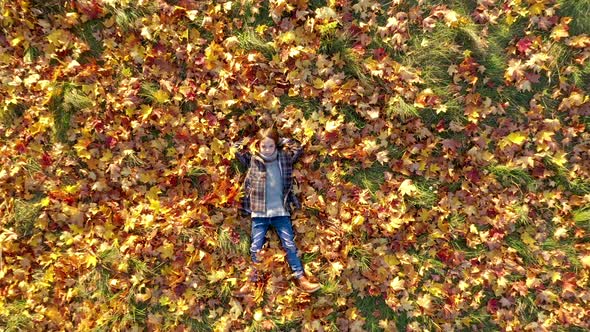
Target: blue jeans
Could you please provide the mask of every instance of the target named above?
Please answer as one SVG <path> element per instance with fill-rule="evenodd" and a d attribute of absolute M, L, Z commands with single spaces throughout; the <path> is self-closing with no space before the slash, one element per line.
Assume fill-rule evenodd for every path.
<path fill-rule="evenodd" d="M 302 277 L 304 273 L 302 263 L 297 254 L 298 250 L 294 241 L 294 234 L 290 217 L 288 216 L 281 216 L 268 218 L 262 217 L 256 217 L 252 218 L 251 243 L 250 249 L 252 260 L 255 264 L 259 262 L 257 255 L 264 244 L 267 231 L 270 226 L 274 227 L 281 241 L 283 247 L 286 252 L 286 258 L 296 278 Z M 256 280 L 257 278 L 255 274 L 252 279 Z"/>

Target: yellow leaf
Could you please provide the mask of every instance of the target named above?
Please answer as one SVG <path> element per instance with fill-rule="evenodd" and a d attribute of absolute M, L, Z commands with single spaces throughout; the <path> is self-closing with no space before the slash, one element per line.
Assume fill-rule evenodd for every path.
<path fill-rule="evenodd" d="M 319 78 L 314 79 L 313 84 L 314 88 L 319 89 L 323 89 L 324 87 L 324 82 L 321 78 L 317 77 Z"/>
<path fill-rule="evenodd" d="M 151 200 L 158 200 L 158 196 L 161 192 L 159 186 L 152 186 L 146 195 L 147 198 Z"/>
<path fill-rule="evenodd" d="M 147 288 L 145 289 L 145 293 L 136 293 L 135 295 L 135 299 L 140 302 L 144 302 L 150 299 L 152 295 L 152 293 L 151 289 Z"/>
<path fill-rule="evenodd" d="M 407 195 L 411 196 L 411 194 L 417 191 L 417 189 L 415 185 L 413 185 L 413 183 L 411 179 L 405 179 L 400 185 L 398 189 L 399 192 L 403 195 Z"/>
<path fill-rule="evenodd" d="M 400 262 L 395 255 L 385 255 L 384 260 L 389 266 L 395 266 L 400 264 Z"/>
<path fill-rule="evenodd" d="M 505 18 L 506 23 L 510 26 L 511 25 L 516 21 L 516 18 L 509 12 L 506 16 L 506 20 Z"/>
<path fill-rule="evenodd" d="M 358 215 L 353 218 L 352 223 L 353 226 L 359 226 L 363 224 L 365 220 L 365 217 L 361 215 Z"/>
<path fill-rule="evenodd" d="M 142 104 L 141 107 L 141 111 L 142 115 L 141 117 L 142 121 L 145 121 L 151 114 L 153 110 L 152 107 L 144 104 Z"/>
<path fill-rule="evenodd" d="M 97 264 L 97 257 L 91 254 L 90 254 L 85 257 L 86 266 L 87 268 L 91 267 L 95 267 Z"/>
<path fill-rule="evenodd" d="M 256 310 L 253 317 L 255 321 L 261 321 L 263 317 L 263 313 L 261 309 L 256 309 Z"/>
<path fill-rule="evenodd" d="M 17 37 L 12 39 L 10 42 L 11 46 L 14 47 L 18 46 L 24 39 L 22 36 L 17 36 Z"/>
<path fill-rule="evenodd" d="M 527 137 L 524 133 L 520 132 L 514 132 L 510 134 L 504 139 L 506 139 L 514 144 L 521 145 L 527 138 Z"/>
<path fill-rule="evenodd" d="M 400 290 L 404 290 L 405 288 L 405 282 L 404 280 L 400 280 L 398 276 L 396 276 L 391 282 L 389 286 L 395 291 Z"/>
<path fill-rule="evenodd" d="M 62 29 L 57 29 L 59 30 L 55 30 L 52 32 L 47 36 L 47 40 L 52 44 L 56 45 L 60 45 L 69 40 L 70 39 L 66 31 Z"/>
<path fill-rule="evenodd" d="M 39 74 L 35 73 L 30 75 L 23 80 L 24 85 L 28 88 L 39 80 L 41 77 Z"/>
<path fill-rule="evenodd" d="M 167 258 L 172 259 L 174 256 L 174 245 L 171 243 L 166 241 L 163 245 L 158 248 L 158 250 L 160 253 L 161 257 L 165 259 Z"/>
<path fill-rule="evenodd" d="M 557 25 L 552 29 L 552 31 L 550 37 L 554 40 L 559 40 L 561 39 L 569 36 L 569 34 L 567 30 L 565 25 L 561 24 Z"/>
<path fill-rule="evenodd" d="M 521 240 L 526 244 L 530 246 L 534 246 L 536 243 L 536 241 L 531 236 L 528 232 L 525 232 L 521 234 Z"/>
<path fill-rule="evenodd" d="M 536 16 L 541 15 L 545 7 L 545 4 L 541 2 L 537 2 L 530 7 L 529 10 L 531 14 Z"/>
<path fill-rule="evenodd" d="M 110 150 L 106 150 L 103 155 L 100 159 L 100 161 L 107 162 L 111 159 L 113 155 L 111 151 Z"/>
<path fill-rule="evenodd" d="M 590 255 L 583 255 L 585 256 L 580 256 L 580 261 L 583 266 L 590 269 Z"/>
<path fill-rule="evenodd" d="M 562 167 L 564 167 L 567 161 L 566 155 L 568 155 L 563 151 L 559 151 L 553 156 L 552 161 L 558 165 Z"/>
<path fill-rule="evenodd" d="M 46 207 L 49 206 L 50 202 L 50 198 L 48 197 L 43 198 L 40 202 L 40 204 L 42 207 Z"/>
<path fill-rule="evenodd" d="M 431 294 L 436 297 L 441 298 L 445 292 L 443 288 L 443 285 L 439 283 L 434 283 L 425 289 Z"/>
<path fill-rule="evenodd" d="M 150 208 L 156 213 L 160 211 L 161 205 L 159 200 L 150 199 Z"/>
<path fill-rule="evenodd" d="M 342 124 L 342 120 L 341 122 L 340 119 L 334 121 L 332 120 L 327 121 L 326 126 L 326 131 L 328 132 L 332 132 L 337 131 L 341 124 Z"/>
<path fill-rule="evenodd" d="M 424 294 L 421 296 L 419 296 L 416 302 L 418 305 L 426 310 L 428 310 L 431 308 L 432 302 L 432 296 L 431 298 L 430 294 Z"/>
<path fill-rule="evenodd" d="M 562 227 L 557 228 L 554 233 L 554 238 L 559 239 L 565 237 L 567 237 L 568 231 L 568 229 L 562 226 Z"/>
<path fill-rule="evenodd" d="M 161 89 L 152 94 L 155 101 L 162 104 L 168 102 L 169 100 L 169 94 L 165 91 Z"/>

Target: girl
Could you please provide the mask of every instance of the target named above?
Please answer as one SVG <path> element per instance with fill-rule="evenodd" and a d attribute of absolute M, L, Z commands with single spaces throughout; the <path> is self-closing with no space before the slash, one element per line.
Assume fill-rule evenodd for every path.
<path fill-rule="evenodd" d="M 298 287 L 307 292 L 314 292 L 321 288 L 319 284 L 310 282 L 305 275 L 302 263 L 297 254 L 297 249 L 294 239 L 294 234 L 290 216 L 291 204 L 300 209 L 300 205 L 292 190 L 292 177 L 293 165 L 301 155 L 303 150 L 297 141 L 290 139 L 280 139 L 277 130 L 273 127 L 259 131 L 258 136 L 258 143 L 259 151 L 253 155 L 247 151 L 240 151 L 241 143 L 236 143 L 236 156 L 241 163 L 248 168 L 243 187 L 242 209 L 252 217 L 251 233 L 251 245 L 250 250 L 252 260 L 255 264 L 259 262 L 257 255 L 264 244 L 266 233 L 270 226 L 274 227 L 286 252 L 287 260 L 294 274 Z M 255 268 L 249 281 L 256 282 L 258 278 Z M 246 292 L 248 284 L 240 289 L 240 293 Z"/>

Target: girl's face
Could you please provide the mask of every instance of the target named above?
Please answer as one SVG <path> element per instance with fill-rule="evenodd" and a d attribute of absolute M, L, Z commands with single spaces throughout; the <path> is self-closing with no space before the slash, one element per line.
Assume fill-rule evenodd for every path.
<path fill-rule="evenodd" d="M 272 155 L 275 151 L 276 149 L 276 145 L 274 141 L 270 138 L 266 137 L 260 143 L 260 152 L 264 155 L 268 156 Z"/>

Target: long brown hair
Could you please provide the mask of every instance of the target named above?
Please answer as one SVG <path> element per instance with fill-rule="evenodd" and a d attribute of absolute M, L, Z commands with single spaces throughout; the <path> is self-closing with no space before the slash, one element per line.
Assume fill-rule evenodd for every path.
<path fill-rule="evenodd" d="M 274 142 L 276 147 L 278 148 L 279 138 L 279 134 L 277 128 L 273 126 L 265 129 L 261 129 L 258 133 L 258 144 L 261 144 L 260 143 L 263 139 L 268 138 L 272 139 Z"/>

